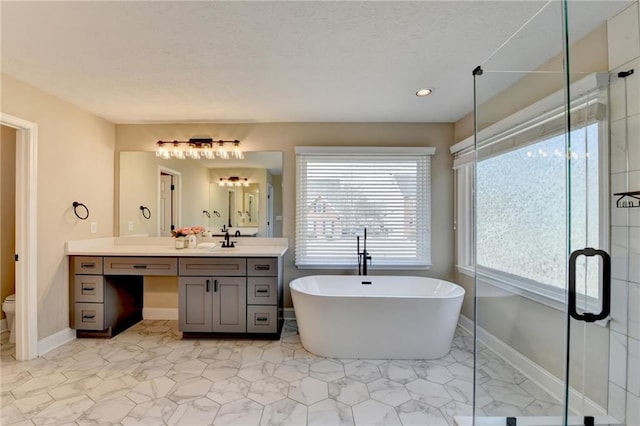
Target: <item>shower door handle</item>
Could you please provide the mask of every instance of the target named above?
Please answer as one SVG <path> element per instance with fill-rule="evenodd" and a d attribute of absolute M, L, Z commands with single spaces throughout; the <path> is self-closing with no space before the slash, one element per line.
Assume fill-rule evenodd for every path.
<path fill-rule="evenodd" d="M 611 262 L 609 254 L 602 250 L 590 248 L 583 249 L 574 251 L 571 255 L 569 261 L 569 313 L 571 317 L 577 320 L 588 322 L 593 322 L 607 318 L 610 313 L 611 287 L 611 278 L 610 274 L 611 268 Z M 594 256 L 600 256 L 602 259 L 602 305 L 601 312 L 597 313 L 578 313 L 576 305 L 577 298 L 576 295 L 576 264 L 577 258 L 582 255 L 589 257 Z"/>

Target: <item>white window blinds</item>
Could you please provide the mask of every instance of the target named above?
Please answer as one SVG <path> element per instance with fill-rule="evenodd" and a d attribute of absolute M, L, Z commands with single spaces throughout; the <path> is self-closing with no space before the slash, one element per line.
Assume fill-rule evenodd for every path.
<path fill-rule="evenodd" d="M 430 267 L 430 156 L 435 153 L 435 148 L 335 148 L 297 147 L 296 241 L 295 246 L 295 264 L 300 268 L 353 266 L 357 265 L 357 236 L 361 236 L 361 251 L 363 242 L 363 229 L 367 227 L 367 251 L 372 256 L 371 267 Z"/>
<path fill-rule="evenodd" d="M 478 150 L 477 156 L 479 161 L 499 155 L 565 133 L 566 129 L 566 109 L 564 105 L 565 92 L 560 90 L 494 124 L 483 129 L 478 133 L 476 146 Z M 608 86 L 608 73 L 590 75 L 572 84 L 571 89 L 572 98 L 571 107 L 571 129 L 581 128 L 587 125 L 604 119 L 606 115 L 607 92 L 600 89 Z M 450 148 L 454 158 L 454 170 L 474 161 L 474 137 L 472 136 L 458 143 Z"/>

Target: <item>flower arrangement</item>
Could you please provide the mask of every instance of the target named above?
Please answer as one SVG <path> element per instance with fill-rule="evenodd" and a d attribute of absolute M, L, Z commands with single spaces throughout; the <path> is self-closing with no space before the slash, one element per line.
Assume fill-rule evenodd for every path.
<path fill-rule="evenodd" d="M 189 235 L 195 235 L 203 233 L 206 229 L 205 227 L 199 226 L 194 226 L 192 227 L 182 227 L 175 230 L 171 231 L 172 236 L 175 237 L 185 237 Z"/>

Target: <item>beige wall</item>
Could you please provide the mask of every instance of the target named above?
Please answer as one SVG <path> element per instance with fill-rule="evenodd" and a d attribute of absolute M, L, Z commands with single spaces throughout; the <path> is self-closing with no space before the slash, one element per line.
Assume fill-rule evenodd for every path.
<path fill-rule="evenodd" d="M 116 209 L 120 212 L 117 220 L 120 236 L 140 234 L 157 235 L 158 220 L 160 216 L 158 201 L 158 189 L 159 167 L 161 166 L 179 173 L 182 211 L 181 226 L 206 225 L 207 218 L 201 213 L 209 208 L 209 173 L 207 168 L 196 162 L 171 159 L 167 160 L 159 158 L 149 152 L 120 152 L 119 157 L 119 164 L 118 197 L 115 201 Z M 151 212 L 151 218 L 145 220 L 140 209 L 141 205 L 149 208 Z M 133 223 L 133 229 L 129 230 L 129 222 Z"/>
<path fill-rule="evenodd" d="M 113 220 L 114 210 L 113 204 L 114 136 L 114 125 L 34 87 L 6 75 L 1 74 L 1 112 L 38 124 L 37 178 L 37 240 L 38 248 L 37 257 L 38 338 L 41 339 L 68 327 L 69 303 L 68 263 L 64 251 L 64 241 L 110 236 L 114 234 Z M 82 202 L 90 209 L 90 217 L 84 221 L 78 219 L 73 215 L 72 206 L 73 201 Z M 95 222 L 99 231 L 95 234 L 90 234 L 90 222 Z"/>
<path fill-rule="evenodd" d="M 477 305 L 477 321 L 479 325 L 509 346 L 561 379 L 564 373 L 565 328 L 564 324 L 566 313 L 522 297 L 492 289 L 483 291 Z M 530 74 L 482 104 L 478 110 L 478 126 L 483 128 L 498 121 L 562 88 L 564 83 L 562 73 L 562 56 L 556 56 L 537 69 L 558 72 L 552 75 L 544 74 Z M 591 325 L 572 334 L 571 369 L 571 385 L 579 388 L 582 384 L 582 364 L 586 362 L 588 374 L 587 379 L 587 395 L 603 407 L 607 404 L 608 351 L 601 349 L 609 346 L 609 333 L 607 328 Z M 577 73 L 608 72 L 607 51 L 607 24 L 601 26 L 571 46 L 571 69 Z M 474 319 L 475 280 L 456 271 L 455 280 L 467 290 L 462 312 L 466 317 Z M 458 142 L 473 134 L 473 114 L 471 113 L 455 123 L 455 140 Z M 585 361 L 582 335 L 583 331 L 591 347 L 601 348 L 590 352 Z M 482 86 L 483 79 L 498 78 L 497 74 L 492 74 L 489 68 L 482 76 L 477 77 L 478 86 Z M 585 76 L 576 74 L 573 79 Z"/>
<path fill-rule="evenodd" d="M 353 274 L 354 270 L 297 270 L 293 263 L 295 216 L 295 146 L 431 146 L 437 149 L 432 161 L 432 257 L 433 267 L 428 271 L 375 271 L 379 273 L 424 275 L 452 280 L 453 262 L 453 237 L 452 230 L 453 184 L 452 160 L 448 148 L 453 142 L 453 124 L 403 123 L 290 123 L 240 124 L 168 124 L 146 125 L 116 125 L 116 151 L 154 151 L 156 140 L 186 140 L 195 135 L 209 135 L 215 139 L 239 139 L 245 151 L 283 151 L 282 197 L 283 201 L 283 236 L 289 238 L 289 250 L 285 257 L 284 283 L 300 276 L 314 274 L 342 273 Z M 285 285 L 285 306 L 292 307 L 288 289 Z"/>
<path fill-rule="evenodd" d="M 536 71 L 550 71 L 554 74 L 530 74 L 518 81 L 506 90 L 496 94 L 480 106 L 478 114 L 478 126 L 482 129 L 535 102 L 563 88 L 564 81 L 562 64 L 564 59 L 560 55 L 551 59 L 539 67 Z M 607 29 L 605 23 L 571 46 L 570 51 L 570 57 L 572 73 L 572 80 L 576 80 L 588 73 L 608 71 L 607 58 Z M 454 128 L 454 138 L 457 143 L 473 134 L 473 110 L 456 122 Z M 483 92 L 483 81 L 504 78 L 504 72 L 492 73 L 489 65 L 482 76 L 477 77 L 478 92 Z"/>
<path fill-rule="evenodd" d="M 15 293 L 14 281 L 15 277 L 14 257 L 15 251 L 15 184 L 16 134 L 16 130 L 7 126 L 0 126 L 1 131 L 0 138 L 0 255 L 0 303 L 2 303 L 8 295 Z M 5 318 L 4 312 L 2 312 L 0 318 Z"/>

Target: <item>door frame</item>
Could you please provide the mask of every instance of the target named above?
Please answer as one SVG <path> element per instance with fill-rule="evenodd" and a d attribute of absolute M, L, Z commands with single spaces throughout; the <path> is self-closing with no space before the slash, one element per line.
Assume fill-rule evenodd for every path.
<path fill-rule="evenodd" d="M 162 165 L 158 165 L 157 178 L 157 198 L 156 196 L 157 210 L 158 214 L 160 214 L 161 206 L 161 202 L 160 202 L 162 181 L 161 177 L 162 173 L 168 174 L 173 176 L 175 180 L 174 184 L 175 188 L 172 196 L 172 200 L 174 203 L 175 211 L 174 216 L 176 227 L 182 223 L 181 218 L 182 213 L 181 204 L 182 196 L 181 198 L 182 190 L 181 192 L 182 178 L 181 173 Z M 156 235 L 161 237 L 160 230 L 160 221 L 158 216 L 156 228 Z"/>
<path fill-rule="evenodd" d="M 4 113 L 0 113 L 0 124 L 16 129 L 16 223 L 15 236 L 16 254 L 20 256 L 15 265 L 16 299 L 15 331 L 16 335 L 16 359 L 20 361 L 29 360 L 38 356 L 37 267 L 37 162 L 38 124 Z"/>
<path fill-rule="evenodd" d="M 273 224 L 274 218 L 274 199 L 273 201 L 274 193 L 274 189 L 273 184 L 267 183 L 267 212 L 266 217 L 267 221 L 266 226 L 266 237 L 273 237 L 274 223 Z"/>

